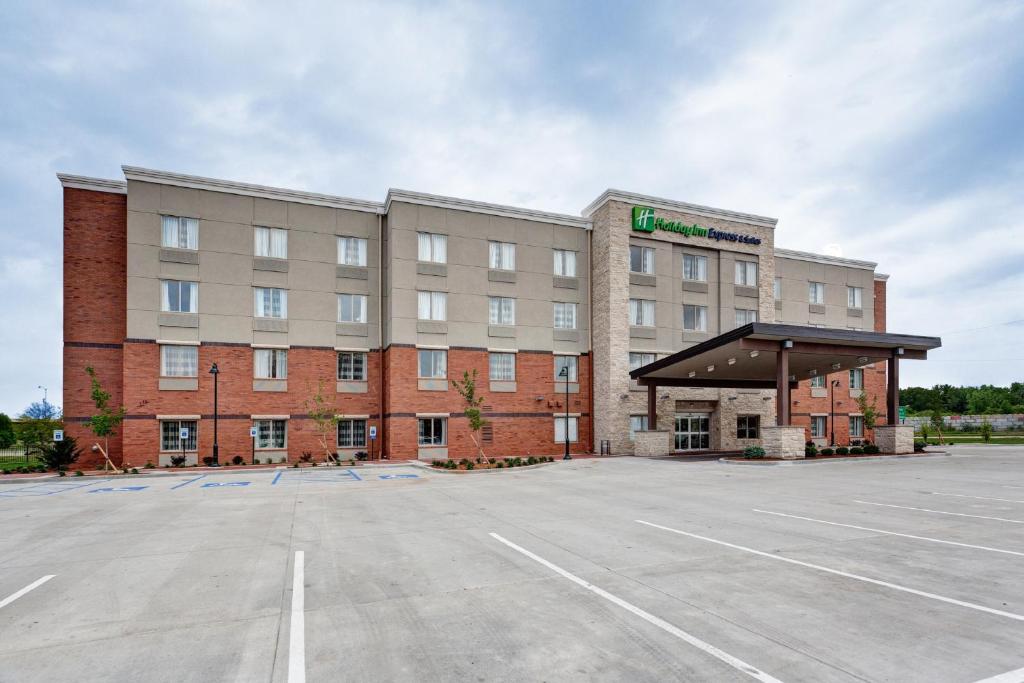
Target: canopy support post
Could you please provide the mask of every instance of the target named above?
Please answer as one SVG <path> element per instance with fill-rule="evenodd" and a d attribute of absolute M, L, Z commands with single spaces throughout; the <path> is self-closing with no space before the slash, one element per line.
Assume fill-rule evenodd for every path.
<path fill-rule="evenodd" d="M 790 426 L 790 394 L 789 371 L 789 352 L 794 342 L 788 340 L 780 342 L 780 347 L 776 354 L 776 400 L 777 416 L 776 425 L 781 426 Z"/>
<path fill-rule="evenodd" d="M 647 387 L 648 392 L 647 401 L 647 406 L 648 430 L 657 430 L 657 386 L 653 384 L 649 384 Z"/>
<path fill-rule="evenodd" d="M 887 389 L 887 423 L 891 425 L 898 424 L 899 408 L 899 358 L 903 353 L 903 348 L 894 348 L 887 362 L 887 378 L 888 382 Z"/>

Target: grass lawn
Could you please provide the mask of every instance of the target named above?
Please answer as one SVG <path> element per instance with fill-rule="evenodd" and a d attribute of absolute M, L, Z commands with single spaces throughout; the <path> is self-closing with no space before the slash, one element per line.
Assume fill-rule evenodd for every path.
<path fill-rule="evenodd" d="M 944 435 L 944 441 L 948 444 L 983 444 L 985 443 L 980 435 L 972 434 L 956 434 L 948 436 Z M 1024 435 L 1006 436 L 999 436 L 993 435 L 988 443 L 991 444 L 1016 445 L 1024 445 Z M 939 443 L 938 438 L 931 436 L 926 440 L 929 444 L 934 445 Z"/>

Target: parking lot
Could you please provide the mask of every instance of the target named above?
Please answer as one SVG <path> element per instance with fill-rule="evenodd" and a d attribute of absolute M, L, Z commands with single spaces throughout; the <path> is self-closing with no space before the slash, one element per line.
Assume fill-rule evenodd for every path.
<path fill-rule="evenodd" d="M 1020 681 L 1024 672 L 1024 447 L 958 447 L 947 457 L 757 466 L 624 458 L 573 461 L 530 470 L 456 475 L 407 466 L 192 474 L 0 485 L 0 681 L 150 681 L 507 680 Z"/>

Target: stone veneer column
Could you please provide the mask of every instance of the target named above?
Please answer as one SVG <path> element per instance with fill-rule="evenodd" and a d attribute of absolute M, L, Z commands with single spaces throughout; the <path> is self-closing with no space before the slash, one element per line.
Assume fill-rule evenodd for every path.
<path fill-rule="evenodd" d="M 804 428 L 799 426 L 762 426 L 761 430 L 763 447 L 768 457 L 790 459 L 805 458 Z"/>
<path fill-rule="evenodd" d="M 876 425 L 874 428 L 875 444 L 880 449 L 881 453 L 892 454 L 908 454 L 914 452 L 914 427 L 910 425 Z"/>
<path fill-rule="evenodd" d="M 636 432 L 634 443 L 634 455 L 639 456 L 662 456 L 671 454 L 672 450 L 672 445 L 673 433 L 668 430 L 649 430 Z"/>

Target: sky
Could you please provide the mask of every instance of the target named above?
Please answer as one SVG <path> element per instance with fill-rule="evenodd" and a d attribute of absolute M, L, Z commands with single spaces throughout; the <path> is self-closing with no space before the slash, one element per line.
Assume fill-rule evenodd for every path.
<path fill-rule="evenodd" d="M 874 261 L 889 275 L 888 330 L 942 336 L 944 345 L 925 362 L 907 362 L 900 367 L 903 386 L 1024 382 L 1024 39 L 1024 2 L 897 2 L 446 2 L 234 2 L 122 3 L 6 2 L 0 34 L 0 296 L 7 306 L 0 337 L 0 411 L 17 415 L 47 387 L 51 401 L 61 404 L 62 208 L 57 172 L 121 179 L 123 164 L 376 200 L 393 187 L 575 214 L 609 187 L 779 218 L 776 246 Z"/>

